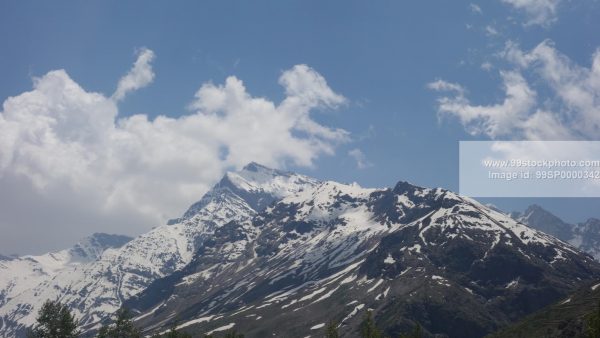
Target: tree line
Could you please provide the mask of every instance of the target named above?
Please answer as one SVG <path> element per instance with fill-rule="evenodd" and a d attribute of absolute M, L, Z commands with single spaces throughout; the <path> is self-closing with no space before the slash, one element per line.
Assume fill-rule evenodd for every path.
<path fill-rule="evenodd" d="M 47 300 L 39 310 L 35 326 L 26 334 L 30 338 L 76 338 L 80 336 L 81 332 L 78 327 L 79 322 L 71 312 L 68 306 L 57 300 Z M 141 330 L 133 324 L 131 313 L 124 308 L 117 311 L 116 318 L 113 323 L 102 326 L 96 334 L 96 338 L 142 338 Z M 375 324 L 371 311 L 367 311 L 359 328 L 360 338 L 387 338 Z M 591 338 L 600 338 L 600 303 L 597 308 L 587 316 L 584 337 Z M 151 338 L 192 338 L 191 334 L 178 330 L 175 324 L 166 334 L 154 334 Z M 331 321 L 324 327 L 324 338 L 340 338 L 337 323 Z M 402 334 L 397 338 L 423 338 L 422 329 L 418 323 L 412 332 Z M 232 330 L 225 333 L 224 338 L 244 338 L 243 334 Z M 203 338 L 215 338 L 211 335 L 204 335 Z"/>
<path fill-rule="evenodd" d="M 81 332 L 78 327 L 79 322 L 71 312 L 68 306 L 57 300 L 47 300 L 42 306 L 38 313 L 36 324 L 28 333 L 28 338 L 76 338 L 80 336 Z M 141 330 L 133 324 L 131 313 L 127 309 L 123 308 L 116 311 L 116 318 L 113 323 L 104 325 L 97 331 L 96 338 L 142 338 Z M 362 338 L 385 338 L 375 324 L 370 311 L 366 313 L 360 328 L 360 334 Z M 192 338 L 192 334 L 178 330 L 175 324 L 167 333 L 161 334 L 154 334 L 151 338 Z M 324 336 L 327 338 L 337 338 L 341 337 L 338 331 L 338 325 L 334 322 L 329 322 L 325 329 Z M 412 333 L 400 336 L 399 338 L 422 338 L 420 326 L 417 326 Z M 244 338 L 244 335 L 233 330 L 225 333 L 224 338 Z M 204 335 L 203 338 L 215 338 L 211 335 Z"/>
<path fill-rule="evenodd" d="M 78 338 L 81 334 L 78 321 L 70 311 L 69 307 L 59 301 L 47 300 L 42 306 L 38 313 L 34 327 L 27 334 L 28 338 Z M 131 312 L 123 307 L 116 312 L 116 318 L 113 323 L 104 325 L 97 332 L 95 338 L 142 338 L 143 336 L 140 329 L 133 324 Z M 174 324 L 168 332 L 161 334 L 155 334 L 150 337 L 154 338 L 192 338 L 191 334 L 177 330 Z M 224 338 L 244 338 L 244 334 L 239 334 L 234 330 L 225 333 Z M 203 338 L 215 338 L 211 335 L 204 335 Z"/>

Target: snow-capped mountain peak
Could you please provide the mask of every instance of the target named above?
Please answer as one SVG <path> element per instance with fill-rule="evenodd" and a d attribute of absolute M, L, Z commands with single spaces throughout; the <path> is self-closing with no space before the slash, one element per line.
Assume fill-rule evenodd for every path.
<path fill-rule="evenodd" d="M 538 230 L 542 231 L 572 245 L 577 248 L 590 254 L 596 259 L 600 261 L 600 219 L 591 218 L 582 223 L 574 224 L 569 224 L 550 212 L 538 205 L 531 205 L 523 212 L 514 212 L 510 215 L 520 222 Z"/>
<path fill-rule="evenodd" d="M 231 223 L 247 225 L 238 229 L 242 236 L 253 236 L 248 225 L 253 217 L 272 203 L 284 197 L 313 187 L 319 181 L 302 175 L 268 168 L 256 163 L 251 163 L 240 170 L 228 173 L 181 217 L 139 236 L 117 249 L 103 250 L 99 248 L 115 247 L 111 244 L 120 240 L 100 235 L 94 235 L 78 244 L 72 249 L 46 255 L 52 259 L 62 262 L 75 257 L 79 264 L 67 265 L 67 269 L 56 269 L 51 273 L 39 272 L 49 277 L 40 279 L 29 278 L 27 283 L 17 282 L 10 297 L 4 296 L 0 308 L 0 335 L 14 335 L 33 323 L 39 307 L 44 300 L 60 298 L 63 302 L 73 307 L 75 314 L 86 329 L 92 328 L 119 308 L 125 300 L 141 292 L 156 279 L 166 276 L 186 266 L 193 258 L 199 248 L 211 241 L 217 231 Z M 15 274 L 7 272 L 0 281 L 0 295 L 7 294 L 8 282 L 2 282 Z M 86 297 L 82 300 L 80 290 L 86 290 Z M 25 270 L 40 271 L 40 269 L 26 267 Z M 12 261 L 0 262 L 4 266 Z"/>
<path fill-rule="evenodd" d="M 252 162 L 238 171 L 227 172 L 219 182 L 197 202 L 192 205 L 184 214 L 181 218 L 168 222 L 172 224 L 179 222 L 185 219 L 190 219 L 209 204 L 233 199 L 240 198 L 255 211 L 261 211 L 276 200 L 280 199 L 316 185 L 319 181 L 310 177 L 290 172 L 269 168 L 259 164 Z"/>

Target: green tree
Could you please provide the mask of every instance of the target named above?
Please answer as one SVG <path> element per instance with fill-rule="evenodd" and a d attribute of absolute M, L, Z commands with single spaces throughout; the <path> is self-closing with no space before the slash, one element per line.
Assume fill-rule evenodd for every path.
<path fill-rule="evenodd" d="M 77 330 L 78 322 L 71 313 L 67 305 L 63 304 L 57 300 L 53 301 L 47 300 L 42 306 L 38 314 L 36 324 L 33 329 L 29 332 L 28 336 L 38 338 L 74 338 L 79 335 L 79 331 Z"/>
<path fill-rule="evenodd" d="M 588 317 L 586 330 L 586 334 L 588 338 L 600 338 L 600 302 L 597 307 L 593 313 Z"/>
<path fill-rule="evenodd" d="M 362 338 L 382 338 L 382 334 L 376 326 L 373 320 L 371 311 L 367 311 L 365 317 L 365 318 L 360 326 L 360 334 Z"/>
<path fill-rule="evenodd" d="M 127 309 L 123 308 L 117 311 L 117 318 L 114 324 L 108 326 L 104 326 L 98 331 L 97 338 L 140 338 L 142 337 L 139 329 L 134 326 L 132 321 L 130 312 Z"/>
<path fill-rule="evenodd" d="M 334 321 L 329 321 L 325 329 L 325 337 L 328 338 L 338 338 L 340 337 L 338 332 L 337 325 Z"/>

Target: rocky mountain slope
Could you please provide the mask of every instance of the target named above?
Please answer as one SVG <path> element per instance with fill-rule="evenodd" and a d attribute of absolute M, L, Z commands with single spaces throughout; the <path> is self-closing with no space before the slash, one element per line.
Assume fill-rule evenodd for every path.
<path fill-rule="evenodd" d="M 564 297 L 581 285 L 600 278 L 600 264 L 562 241 L 528 227 L 501 213 L 472 200 L 442 189 L 427 189 L 400 182 L 392 189 L 369 189 L 332 182 L 321 182 L 280 200 L 251 218 L 229 222 L 214 230 L 214 234 L 200 243 L 196 254 L 189 264 L 171 275 L 155 280 L 148 288 L 125 303 L 137 313 L 136 323 L 149 333 L 164 331 L 173 325 L 195 334 L 220 332 L 234 328 L 250 337 L 295 337 L 320 336 L 327 321 L 337 321 L 343 337 L 354 337 L 366 310 L 371 309 L 378 325 L 390 336 L 411 330 L 419 322 L 426 334 L 453 337 L 482 337 Z"/>
<path fill-rule="evenodd" d="M 245 223 L 253 218 L 258 210 L 276 200 L 316 184 L 315 180 L 304 176 L 265 168 L 254 163 L 235 173 L 229 173 L 210 191 L 181 217 L 136 238 L 120 248 L 106 250 L 96 259 L 84 264 L 70 265 L 41 280 L 20 281 L 13 283 L 11 294 L 0 307 L 0 336 L 22 336 L 26 327 L 34 323 L 40 305 L 47 299 L 58 299 L 70 305 L 86 331 L 99 327 L 100 323 L 121 307 L 123 301 L 141 292 L 154 280 L 167 276 L 189 264 L 203 242 L 217 229 L 231 222 Z M 8 271 L 2 274 L 8 279 L 13 278 L 14 274 Z"/>
<path fill-rule="evenodd" d="M 597 313 L 600 302 L 600 282 L 592 285 L 586 285 L 556 303 L 546 307 L 528 316 L 522 320 L 489 336 L 489 338 L 539 337 L 552 338 L 562 338 L 566 337 L 575 338 L 588 338 L 586 330 L 591 313 Z"/>
<path fill-rule="evenodd" d="M 592 255 L 596 260 L 600 260 L 600 220 L 593 218 L 589 218 L 586 222 L 575 224 L 570 224 L 565 222 L 548 211 L 537 205 L 532 205 L 526 209 L 523 213 L 513 212 L 512 216 L 519 221 L 541 231 L 552 235 L 564 241 L 569 243 L 575 247 Z"/>

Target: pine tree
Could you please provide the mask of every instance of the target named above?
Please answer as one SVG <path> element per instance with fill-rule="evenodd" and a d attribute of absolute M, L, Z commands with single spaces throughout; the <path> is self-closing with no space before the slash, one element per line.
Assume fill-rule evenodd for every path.
<path fill-rule="evenodd" d="M 326 327 L 325 337 L 328 338 L 338 338 L 340 337 L 338 332 L 336 323 L 333 321 L 329 321 Z"/>
<path fill-rule="evenodd" d="M 418 322 L 412 334 L 412 338 L 422 338 L 422 329 L 420 324 Z"/>
<path fill-rule="evenodd" d="M 79 332 L 77 329 L 78 322 L 71 313 L 67 305 L 60 303 L 58 300 L 54 301 L 47 300 L 42 306 L 38 314 L 37 322 L 32 331 L 28 335 L 35 338 L 74 338 L 78 336 Z"/>
<path fill-rule="evenodd" d="M 140 331 L 133 324 L 130 313 L 127 309 L 123 308 L 117 311 L 117 318 L 114 324 L 107 326 L 103 326 L 99 331 L 96 338 L 142 338 Z"/>
<path fill-rule="evenodd" d="M 108 338 L 109 336 L 109 331 L 110 327 L 108 326 L 102 326 L 99 330 L 96 336 L 96 338 Z"/>
<path fill-rule="evenodd" d="M 372 314 L 371 311 L 367 311 L 365 318 L 362 323 L 360 327 L 360 334 L 362 338 L 380 338 L 382 337 L 381 333 L 375 325 L 375 324 L 372 318 Z"/>

